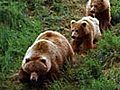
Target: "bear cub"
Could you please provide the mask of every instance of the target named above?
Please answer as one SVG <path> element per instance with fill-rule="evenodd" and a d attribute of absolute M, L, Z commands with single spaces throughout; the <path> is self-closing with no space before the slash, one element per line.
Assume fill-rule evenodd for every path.
<path fill-rule="evenodd" d="M 77 21 L 73 20 L 71 22 L 71 29 L 72 33 L 71 38 L 72 36 L 71 44 L 74 51 L 74 52 L 82 54 L 87 52 L 85 51 L 88 50 L 92 48 L 96 48 L 96 41 L 101 37 L 101 33 L 99 27 L 99 21 L 97 19 L 90 16 L 85 16 L 87 17 L 84 17 L 81 19 Z"/>

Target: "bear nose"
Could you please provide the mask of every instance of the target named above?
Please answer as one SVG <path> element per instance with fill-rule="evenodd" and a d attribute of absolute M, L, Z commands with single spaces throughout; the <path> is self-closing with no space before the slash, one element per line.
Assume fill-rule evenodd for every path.
<path fill-rule="evenodd" d="M 77 37 L 73 36 L 71 37 L 74 39 Z"/>
<path fill-rule="evenodd" d="M 30 80 L 33 82 L 37 82 L 38 78 L 38 77 L 37 73 L 33 72 L 32 72 L 30 76 Z"/>
<path fill-rule="evenodd" d="M 94 13 L 96 12 L 92 10 L 89 12 Z"/>

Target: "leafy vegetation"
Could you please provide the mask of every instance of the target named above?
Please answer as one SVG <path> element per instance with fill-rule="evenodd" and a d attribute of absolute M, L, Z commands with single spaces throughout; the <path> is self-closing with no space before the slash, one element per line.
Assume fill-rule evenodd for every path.
<path fill-rule="evenodd" d="M 110 0 L 111 4 L 112 9 L 111 7 L 112 20 L 112 24 L 115 25 L 120 22 L 120 10 L 119 12 L 120 8 L 120 5 L 119 0 Z"/>
<path fill-rule="evenodd" d="M 21 66 L 21 62 L 27 49 L 34 41 L 37 36 L 42 32 L 48 30 L 55 30 L 60 32 L 64 35 L 69 39 L 70 37 L 70 32 L 64 31 L 66 28 L 69 29 L 69 25 L 71 20 L 74 19 L 78 20 L 79 19 L 83 16 L 85 15 L 85 6 L 86 0 L 1 0 L 0 3 L 0 58 L 0 90 L 28 90 L 29 86 L 28 85 L 18 84 L 13 82 L 8 78 L 12 75 L 17 72 L 20 66 Z M 103 37 L 98 43 L 98 48 L 90 51 L 86 57 L 82 57 L 78 55 L 77 56 L 77 57 L 79 64 L 77 67 L 73 68 L 68 65 L 66 67 L 67 70 L 63 70 L 61 78 L 52 82 L 48 85 L 46 86 L 48 90 L 103 90 L 119 90 L 120 88 L 120 71 L 119 73 L 120 65 L 120 30 L 119 13 L 120 9 L 119 7 L 120 5 L 119 0 L 111 0 L 111 8 L 112 18 L 113 16 L 112 22 L 114 25 L 109 31 L 104 33 Z"/>

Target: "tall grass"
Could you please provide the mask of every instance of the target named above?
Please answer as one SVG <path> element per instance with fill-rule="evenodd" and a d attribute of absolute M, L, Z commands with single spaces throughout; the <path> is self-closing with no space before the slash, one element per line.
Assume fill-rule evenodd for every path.
<path fill-rule="evenodd" d="M 5 1 L 0 1 L 1 6 L 0 11 L 0 89 L 3 90 L 18 90 L 17 88 L 20 86 L 17 87 L 13 84 L 15 83 L 10 82 L 9 78 L 13 73 L 17 72 L 21 65 L 22 60 L 27 49 L 33 42 L 37 36 L 41 31 L 41 22 L 39 20 L 30 18 L 31 17 L 27 17 L 23 11 L 24 11 L 25 5 L 24 3 L 16 1 L 15 2 Z"/>

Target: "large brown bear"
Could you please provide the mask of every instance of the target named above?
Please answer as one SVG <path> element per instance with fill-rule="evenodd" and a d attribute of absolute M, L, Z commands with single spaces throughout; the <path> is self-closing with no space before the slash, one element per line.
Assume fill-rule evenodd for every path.
<path fill-rule="evenodd" d="M 100 24 L 100 27 L 102 33 L 103 31 L 108 29 L 111 25 L 111 17 L 110 8 L 110 4 L 109 0 L 89 0 L 86 6 L 86 16 L 91 16 L 95 17 L 99 20 Z"/>
<path fill-rule="evenodd" d="M 101 33 L 99 27 L 99 21 L 97 19 L 90 16 L 86 16 L 88 17 L 83 17 L 83 18 L 77 21 L 73 20 L 71 22 L 72 39 L 71 45 L 72 45 L 74 52 L 76 52 L 82 54 L 86 52 L 86 50 L 88 50 L 92 48 L 96 48 L 96 44 L 95 41 L 96 41 L 101 37 Z"/>
<path fill-rule="evenodd" d="M 56 76 L 58 75 L 60 71 L 60 67 L 65 63 L 66 59 L 71 58 L 73 64 L 76 64 L 76 59 L 75 59 L 73 50 L 67 39 L 62 35 L 59 33 L 55 31 L 47 31 L 42 33 L 41 33 L 37 38 L 33 44 L 33 45 L 29 47 L 25 55 L 24 59 L 22 63 L 22 65 L 19 71 L 19 80 L 23 82 L 25 82 L 32 81 L 37 82 L 39 78 L 40 79 L 45 76 L 51 76 L 51 77 L 55 75 Z"/>

